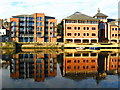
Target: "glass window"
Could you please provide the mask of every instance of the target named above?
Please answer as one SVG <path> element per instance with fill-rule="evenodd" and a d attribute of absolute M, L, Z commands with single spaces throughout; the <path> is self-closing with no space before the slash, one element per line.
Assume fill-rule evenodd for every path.
<path fill-rule="evenodd" d="M 89 27 L 87 27 L 87 30 L 89 30 Z"/>
<path fill-rule="evenodd" d="M 71 27 L 67 27 L 67 29 L 71 29 Z"/>
<path fill-rule="evenodd" d="M 89 36 L 89 33 L 87 33 L 87 36 Z"/>
<path fill-rule="evenodd" d="M 80 36 L 80 33 L 78 33 L 78 36 Z"/>
<path fill-rule="evenodd" d="M 78 27 L 74 27 L 75 31 L 77 28 Z"/>
<path fill-rule="evenodd" d="M 86 30 L 86 27 L 82 28 L 85 30 Z"/>
<path fill-rule="evenodd" d="M 86 36 L 86 33 L 84 33 L 84 36 Z"/>
<path fill-rule="evenodd" d="M 114 28 L 111 29 L 114 30 Z"/>
<path fill-rule="evenodd" d="M 78 34 L 76 33 L 73 35 L 76 36 Z"/>
<path fill-rule="evenodd" d="M 92 33 L 92 36 L 96 36 L 96 34 L 94 33 Z"/>
<path fill-rule="evenodd" d="M 67 36 L 71 36 L 71 33 L 67 33 Z"/>
<path fill-rule="evenodd" d="M 114 29 L 117 30 L 117 28 Z"/>
<path fill-rule="evenodd" d="M 40 26 L 42 26 L 42 22 L 40 22 Z"/>
<path fill-rule="evenodd" d="M 92 27 L 92 30 L 96 30 L 96 28 L 94 27 Z"/>
<path fill-rule="evenodd" d="M 80 30 L 80 27 L 78 27 L 78 30 Z"/>

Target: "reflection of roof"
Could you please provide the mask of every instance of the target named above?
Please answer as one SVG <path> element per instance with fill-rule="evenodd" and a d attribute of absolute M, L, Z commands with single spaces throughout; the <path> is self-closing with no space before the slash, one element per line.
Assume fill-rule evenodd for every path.
<path fill-rule="evenodd" d="M 77 73 L 79 74 L 69 73 L 64 76 L 64 77 L 75 80 L 76 81 L 77 81 L 89 78 L 90 77 L 96 77 L 97 76 L 97 72 L 92 72 L 94 73 Z"/>
<path fill-rule="evenodd" d="M 63 19 L 67 19 L 80 20 L 98 20 L 90 16 L 83 14 L 79 12 L 75 12 L 75 13 Z"/>

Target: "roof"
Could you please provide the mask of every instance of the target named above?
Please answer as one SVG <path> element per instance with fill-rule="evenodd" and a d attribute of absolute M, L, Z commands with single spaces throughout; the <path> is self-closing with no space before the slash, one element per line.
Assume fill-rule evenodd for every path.
<path fill-rule="evenodd" d="M 98 16 L 108 17 L 108 16 L 102 13 L 100 13 L 100 9 L 98 8 L 97 14 L 93 17 Z"/>
<path fill-rule="evenodd" d="M 108 17 L 108 16 L 102 13 L 98 12 L 95 16 L 101 16 Z"/>
<path fill-rule="evenodd" d="M 17 15 L 12 17 L 22 17 L 26 16 L 33 17 L 33 14 L 29 15 L 27 14 L 23 14 L 21 15 Z"/>
<path fill-rule="evenodd" d="M 67 19 L 78 20 L 99 20 L 97 19 L 96 19 L 90 16 L 83 14 L 79 12 L 75 12 L 75 13 L 63 19 Z"/>
<path fill-rule="evenodd" d="M 108 23 L 111 25 L 118 25 L 118 21 L 112 21 Z"/>

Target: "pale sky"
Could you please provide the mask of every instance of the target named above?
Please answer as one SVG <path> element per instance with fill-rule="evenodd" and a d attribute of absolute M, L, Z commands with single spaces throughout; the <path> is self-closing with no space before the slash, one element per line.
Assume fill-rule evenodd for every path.
<path fill-rule="evenodd" d="M 118 18 L 118 1 L 120 0 L 0 0 L 1 1 L 0 4 L 0 19 L 5 18 L 11 18 L 13 16 L 22 14 L 26 14 L 41 13 L 45 13 L 46 16 L 52 16 L 56 18 L 57 20 L 58 18 L 58 23 L 64 18 L 71 15 L 72 14 L 77 11 L 90 16 L 94 16 L 97 12 L 97 9 L 100 8 L 101 12 L 102 13 L 103 13 L 109 16 L 109 18 L 116 18 L 114 19 Z"/>

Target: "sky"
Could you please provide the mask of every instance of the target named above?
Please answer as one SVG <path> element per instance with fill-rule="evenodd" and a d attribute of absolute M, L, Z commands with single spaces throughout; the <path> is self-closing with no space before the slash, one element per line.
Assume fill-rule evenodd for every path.
<path fill-rule="evenodd" d="M 97 9 L 100 8 L 101 12 L 102 13 L 103 13 L 109 16 L 109 18 L 117 18 L 118 16 L 118 4 L 119 0 L 0 0 L 1 1 L 0 4 L 0 19 L 11 18 L 13 16 L 22 14 L 26 14 L 41 13 L 45 13 L 46 16 L 51 16 L 55 17 L 58 21 L 57 21 L 58 23 L 64 18 L 68 16 L 69 16 L 77 11 L 90 16 L 94 16 L 97 12 Z"/>

